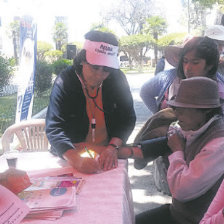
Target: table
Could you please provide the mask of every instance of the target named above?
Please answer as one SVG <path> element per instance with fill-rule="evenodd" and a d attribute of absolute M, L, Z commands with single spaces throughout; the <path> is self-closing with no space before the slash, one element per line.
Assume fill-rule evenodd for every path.
<path fill-rule="evenodd" d="M 72 172 L 77 176 L 83 177 L 86 181 L 77 197 L 77 209 L 74 211 L 65 212 L 61 218 L 55 221 L 29 220 L 24 221 L 21 223 L 42 224 L 50 224 L 54 223 L 59 224 L 71 224 L 69 223 L 80 224 L 134 224 L 134 213 L 131 189 L 127 169 L 127 160 L 118 160 L 118 168 L 96 174 L 83 174 L 76 171 L 63 160 L 55 156 L 48 152 L 25 152 L 18 154 L 18 159 L 17 168 L 22 169 L 27 171 L 29 176 L 44 176 L 51 172 L 51 175 L 56 174 L 61 174 L 65 172 Z M 7 167 L 6 159 L 3 154 L 0 158 L 0 171 L 4 171 Z"/>

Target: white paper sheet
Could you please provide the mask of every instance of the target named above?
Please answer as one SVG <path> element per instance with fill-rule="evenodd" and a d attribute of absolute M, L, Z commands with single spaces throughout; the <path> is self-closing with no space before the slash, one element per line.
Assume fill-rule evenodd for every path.
<path fill-rule="evenodd" d="M 23 218 L 28 214 L 30 209 L 29 209 L 27 205 L 23 202 L 13 193 L 4 187 L 0 185 L 0 224 L 6 224 L 10 223 L 11 224 L 15 224 L 20 223 Z"/>

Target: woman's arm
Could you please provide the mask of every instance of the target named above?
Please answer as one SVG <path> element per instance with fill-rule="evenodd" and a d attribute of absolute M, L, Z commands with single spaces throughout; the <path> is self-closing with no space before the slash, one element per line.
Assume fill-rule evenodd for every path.
<path fill-rule="evenodd" d="M 157 105 L 156 98 L 156 96 L 157 98 L 162 87 L 161 88 L 159 80 L 160 76 L 160 72 L 157 76 L 155 76 L 142 85 L 141 89 L 140 90 L 140 96 L 142 99 L 144 103 L 153 114 L 157 112 L 159 109 Z"/>
<path fill-rule="evenodd" d="M 167 176 L 168 182 L 172 196 L 178 200 L 182 201 L 186 201 L 191 200 L 200 196 L 213 186 L 223 173 L 224 169 L 223 165 L 224 155 L 223 147 L 224 137 L 214 139 L 204 146 L 198 155 L 192 160 L 188 166 L 184 158 L 184 153 L 181 151 L 177 151 L 171 154 L 169 158 L 170 165 L 168 169 Z"/>

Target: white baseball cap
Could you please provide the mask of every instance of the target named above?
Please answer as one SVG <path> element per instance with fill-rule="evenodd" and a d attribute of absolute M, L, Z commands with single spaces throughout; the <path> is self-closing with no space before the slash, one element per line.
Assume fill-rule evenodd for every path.
<path fill-rule="evenodd" d="M 86 51 L 86 59 L 88 63 L 94 65 L 105 66 L 116 69 L 119 69 L 118 50 L 118 46 L 116 46 L 103 42 L 98 42 L 87 40 L 86 39 L 83 49 L 87 50 Z"/>
<path fill-rule="evenodd" d="M 212 25 L 214 26 L 210 26 L 205 32 L 204 36 L 206 36 L 210 38 L 215 40 L 219 40 L 224 41 L 224 26 L 220 25 Z"/>

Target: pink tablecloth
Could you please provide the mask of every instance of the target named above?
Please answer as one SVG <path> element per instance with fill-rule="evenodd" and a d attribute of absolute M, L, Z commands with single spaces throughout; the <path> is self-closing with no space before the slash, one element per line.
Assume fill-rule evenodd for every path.
<path fill-rule="evenodd" d="M 51 171 L 51 174 L 56 173 L 60 174 L 66 171 L 72 171 L 76 174 L 74 175 L 83 177 L 86 181 L 77 197 L 77 210 L 64 213 L 63 217 L 56 221 L 28 220 L 22 222 L 22 223 L 43 224 L 51 224 L 55 223 L 60 224 L 71 224 L 69 223 L 79 224 L 134 224 L 134 211 L 130 184 L 127 172 L 127 160 L 119 160 L 119 164 L 118 168 L 97 174 L 88 175 L 79 173 L 70 167 L 62 160 L 54 156 L 47 152 L 33 152 L 31 153 L 20 153 L 18 161 L 18 168 L 28 171 L 29 175 L 41 176 L 47 175 L 47 172 L 43 172 L 46 168 Z M 6 162 L 4 156 L 0 157 L 1 170 L 6 167 Z"/>

